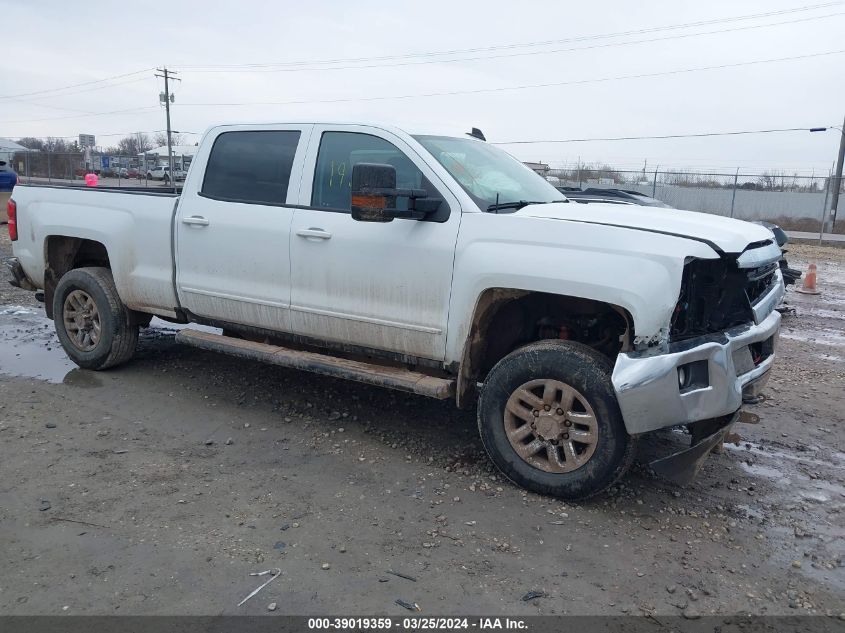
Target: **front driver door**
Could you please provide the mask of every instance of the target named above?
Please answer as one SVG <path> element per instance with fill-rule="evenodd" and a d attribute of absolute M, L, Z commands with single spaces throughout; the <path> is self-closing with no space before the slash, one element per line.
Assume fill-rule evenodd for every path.
<path fill-rule="evenodd" d="M 410 145 L 390 132 L 355 126 L 319 126 L 314 129 L 304 171 L 300 205 L 294 215 L 291 232 L 291 318 L 293 331 L 310 338 L 384 350 L 414 357 L 442 360 L 445 355 L 446 328 L 455 248 L 460 220 L 460 206 L 456 199 Z M 351 168 L 360 161 L 395 165 L 398 188 L 426 188 L 431 196 L 443 199 L 440 211 L 432 220 L 397 220 L 387 223 L 360 222 L 351 219 Z"/>

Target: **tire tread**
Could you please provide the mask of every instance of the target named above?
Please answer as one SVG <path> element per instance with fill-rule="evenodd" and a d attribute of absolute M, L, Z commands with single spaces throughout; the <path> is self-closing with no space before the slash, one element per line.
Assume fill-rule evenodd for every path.
<path fill-rule="evenodd" d="M 518 348 L 500 360 L 489 372 L 488 378 L 506 370 L 510 364 L 521 362 L 520 358 L 533 353 L 565 353 L 579 360 L 579 364 L 597 366 L 608 378 L 603 384 L 606 394 L 618 411 L 618 407 L 609 377 L 612 372 L 613 364 L 608 358 L 588 346 L 578 342 L 557 340 L 541 340 Z M 628 436 L 624 452 L 607 478 L 601 485 L 580 494 L 566 494 L 565 498 L 573 500 L 585 500 L 599 495 L 617 483 L 625 474 L 633 463 L 636 451 L 636 437 Z M 485 436 L 484 429 L 485 422 L 482 412 L 485 394 L 491 387 L 486 379 L 480 393 L 477 423 L 483 440 Z M 514 479 L 514 473 L 496 461 L 491 452 L 491 449 L 484 440 L 485 449 L 501 472 L 510 480 L 518 485 L 524 485 Z M 560 490 L 537 482 L 530 487 L 536 492 L 553 496 L 562 496 Z"/>
<path fill-rule="evenodd" d="M 91 267 L 77 268 L 70 271 L 60 280 L 59 284 L 74 276 L 87 275 L 100 287 L 108 302 L 109 317 L 114 321 L 114 330 L 112 344 L 108 354 L 102 361 L 89 365 L 88 369 L 103 370 L 125 363 L 134 356 L 139 336 L 139 329 L 132 313 L 121 301 L 110 269 L 103 267 Z M 57 325 L 62 318 L 62 310 L 57 311 L 54 307 Z"/>

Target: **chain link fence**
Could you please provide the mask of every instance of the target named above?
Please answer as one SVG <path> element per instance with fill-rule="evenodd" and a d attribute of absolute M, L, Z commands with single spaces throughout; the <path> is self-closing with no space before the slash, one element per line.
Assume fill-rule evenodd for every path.
<path fill-rule="evenodd" d="M 132 187 L 158 187 L 169 186 L 169 169 L 166 176 L 163 170 L 156 171 L 156 167 L 166 166 L 168 162 L 153 154 L 132 156 L 119 154 L 94 154 L 40 151 L 30 151 L 13 153 L 10 162 L 22 183 L 83 185 L 86 173 L 98 174 L 100 186 Z M 192 159 L 190 155 L 174 155 L 174 171 L 177 183 L 183 179 Z"/>
<path fill-rule="evenodd" d="M 717 214 L 745 220 L 761 220 L 774 222 L 788 230 L 815 232 L 825 231 L 845 234 L 845 219 L 837 222 L 831 206 L 834 177 L 804 176 L 776 173 L 749 174 L 738 170 L 732 173 L 718 173 L 669 170 L 662 171 L 622 170 L 608 166 L 594 167 L 580 165 L 569 168 L 545 168 L 542 172 L 554 185 L 581 188 L 611 188 L 637 192 L 657 199 L 675 208 Z M 97 173 L 103 186 L 160 188 L 170 186 L 162 170 L 155 172 L 155 167 L 166 164 L 159 156 L 151 155 L 60 153 L 45 151 L 15 152 L 11 162 L 22 182 L 57 184 L 82 184 L 87 173 Z M 186 155 L 175 155 L 174 162 L 177 184 L 184 176 L 193 157 Z M 842 195 L 839 206 L 845 208 Z"/>
<path fill-rule="evenodd" d="M 611 188 L 637 192 L 657 199 L 675 208 L 716 214 L 745 220 L 774 222 L 788 230 L 819 233 L 824 222 L 826 232 L 845 233 L 845 220 L 834 222 L 835 216 L 830 209 L 835 178 L 778 174 L 773 173 L 751 174 L 738 170 L 733 173 L 711 173 L 668 170 L 647 172 L 643 171 L 618 170 L 607 166 L 592 168 L 582 166 L 563 169 L 549 169 L 546 175 L 556 185 L 581 188 Z M 839 204 L 840 210 L 845 206 L 842 196 Z"/>

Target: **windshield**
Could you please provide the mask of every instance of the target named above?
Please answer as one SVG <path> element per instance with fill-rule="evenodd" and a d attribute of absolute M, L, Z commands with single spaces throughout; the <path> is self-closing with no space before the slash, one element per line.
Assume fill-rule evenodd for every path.
<path fill-rule="evenodd" d="M 484 211 L 491 205 L 521 202 L 563 202 L 567 199 L 541 176 L 504 151 L 481 141 L 451 137 L 431 136 L 414 136 L 452 176 Z"/>

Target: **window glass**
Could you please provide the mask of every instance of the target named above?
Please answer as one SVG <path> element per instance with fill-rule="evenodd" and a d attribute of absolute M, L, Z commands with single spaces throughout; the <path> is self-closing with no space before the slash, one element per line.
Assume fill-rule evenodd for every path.
<path fill-rule="evenodd" d="M 545 179 L 504 151 L 487 143 L 472 139 L 432 136 L 414 136 L 458 182 L 483 211 L 493 204 L 523 201 L 540 202 L 563 202 L 567 199 Z"/>
<path fill-rule="evenodd" d="M 322 135 L 315 173 L 311 204 L 315 207 L 345 210 L 351 210 L 351 185 L 352 169 L 355 164 L 362 163 L 390 164 L 396 168 L 397 188 L 426 189 L 430 195 L 437 195 L 435 189 L 406 155 L 391 143 L 383 139 L 367 134 L 344 132 L 327 132 Z M 407 210 L 408 198 L 398 198 L 396 207 Z"/>
<path fill-rule="evenodd" d="M 300 131 L 245 131 L 241 132 L 225 132 L 218 136 L 213 145 L 207 166 L 203 183 L 202 194 L 216 199 L 261 204 L 285 204 L 293 161 L 300 135 Z"/>

